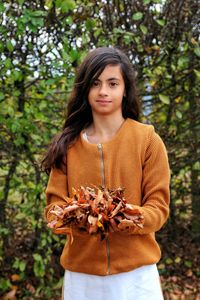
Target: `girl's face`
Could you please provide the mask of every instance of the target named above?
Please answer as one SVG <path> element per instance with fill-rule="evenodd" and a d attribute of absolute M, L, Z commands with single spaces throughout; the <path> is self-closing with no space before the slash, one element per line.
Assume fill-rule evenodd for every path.
<path fill-rule="evenodd" d="M 120 65 L 107 65 L 103 71 L 97 79 L 93 83 L 89 91 L 88 98 L 89 103 L 91 107 L 93 114 L 104 115 L 108 115 L 119 114 L 119 116 L 122 116 L 122 100 L 125 93 L 125 85 L 123 77 L 121 73 Z"/>

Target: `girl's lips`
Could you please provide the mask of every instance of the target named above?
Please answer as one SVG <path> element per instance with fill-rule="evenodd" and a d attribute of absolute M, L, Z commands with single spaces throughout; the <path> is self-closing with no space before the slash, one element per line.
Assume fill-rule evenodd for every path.
<path fill-rule="evenodd" d="M 102 99 L 103 100 L 100 99 L 98 100 L 96 100 L 96 102 L 101 103 L 111 103 L 111 101 Z"/>

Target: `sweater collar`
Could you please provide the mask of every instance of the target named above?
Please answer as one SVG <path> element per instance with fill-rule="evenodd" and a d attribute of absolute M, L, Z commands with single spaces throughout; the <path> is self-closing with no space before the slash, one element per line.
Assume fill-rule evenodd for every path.
<path fill-rule="evenodd" d="M 103 145 L 105 144 L 109 144 L 114 142 L 119 139 L 121 139 L 121 137 L 124 133 L 126 130 L 127 125 L 132 121 L 131 119 L 127 118 L 122 124 L 114 136 L 114 137 L 107 141 L 102 143 L 98 143 Z M 82 130 L 80 134 L 80 137 L 79 138 L 82 144 L 89 146 L 96 146 L 99 144 L 95 143 L 91 143 L 86 140 L 83 136 L 84 132 L 84 130 Z"/>

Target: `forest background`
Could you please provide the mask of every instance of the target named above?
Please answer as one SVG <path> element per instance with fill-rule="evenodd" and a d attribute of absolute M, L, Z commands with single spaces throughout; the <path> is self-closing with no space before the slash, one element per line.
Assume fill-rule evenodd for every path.
<path fill-rule="evenodd" d="M 200 52 L 200 2 L 196 0 L 146 0 L 124 1 L 112 0 L 108 1 L 50 0 L 15 0 L 0 2 L 0 163 L 0 299 L 22 299 L 26 300 L 39 299 L 59 299 L 61 290 L 63 271 L 59 265 L 59 258 L 65 239 L 61 236 L 53 235 L 47 227 L 43 217 L 43 211 L 45 204 L 45 188 L 48 176 L 40 171 L 39 163 L 46 148 L 52 137 L 61 130 L 67 99 L 72 87 L 76 68 L 90 49 L 101 46 L 116 46 L 125 51 L 136 69 L 139 93 L 142 103 L 142 121 L 153 124 L 165 142 L 168 152 L 171 170 L 171 213 L 169 221 L 157 235 L 162 251 L 162 259 L 158 265 L 165 299 L 200 299 L 199 286 L 200 269 L 199 264 L 199 234 L 200 230 L 199 179 L 200 162 L 199 139 L 200 120 L 199 116 Z"/>

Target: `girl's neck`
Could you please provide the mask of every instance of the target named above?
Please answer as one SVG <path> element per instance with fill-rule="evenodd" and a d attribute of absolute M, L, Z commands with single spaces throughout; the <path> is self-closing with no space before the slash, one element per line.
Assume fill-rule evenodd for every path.
<path fill-rule="evenodd" d="M 123 116 L 118 117 L 114 118 L 110 118 L 110 116 L 105 116 L 101 117 L 97 116 L 98 117 L 93 116 L 93 123 L 86 129 L 86 133 L 88 138 L 90 142 L 94 143 L 98 143 L 105 142 L 114 137 L 117 132 L 122 125 L 124 121 L 124 120 Z"/>

